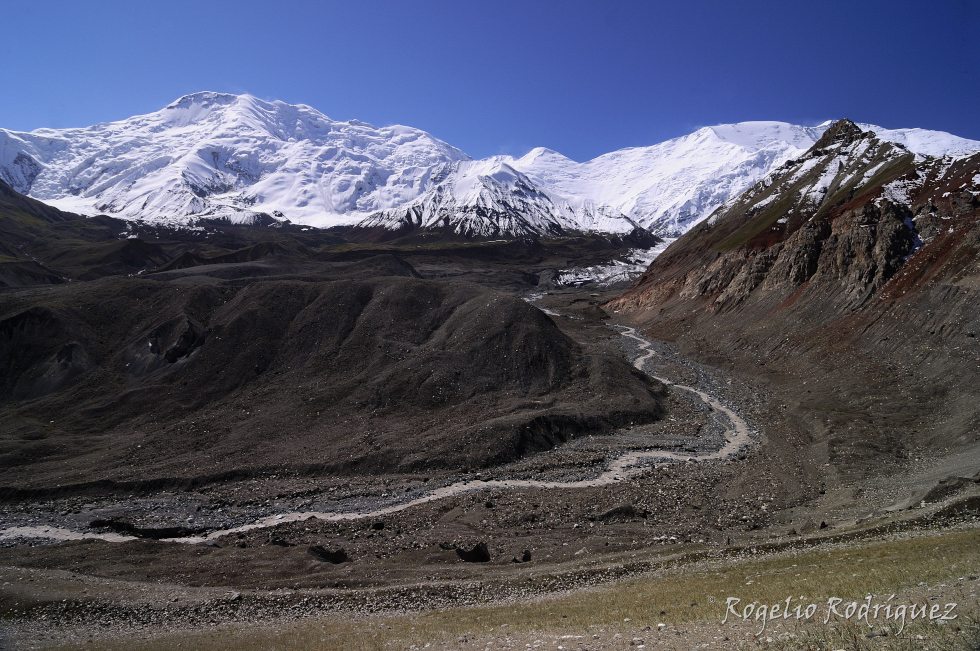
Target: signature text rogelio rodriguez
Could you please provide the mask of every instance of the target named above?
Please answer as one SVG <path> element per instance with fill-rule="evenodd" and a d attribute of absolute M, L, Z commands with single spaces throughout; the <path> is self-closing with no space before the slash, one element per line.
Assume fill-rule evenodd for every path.
<path fill-rule="evenodd" d="M 896 595 L 893 594 L 883 602 L 875 603 L 872 596 L 867 596 L 864 600 L 845 603 L 843 599 L 832 597 L 828 599 L 822 611 L 824 624 L 829 623 L 833 619 L 844 620 L 863 621 L 871 628 L 878 620 L 889 621 L 900 624 L 899 633 L 903 631 L 907 620 L 933 620 L 948 621 L 956 619 L 958 615 L 953 614 L 957 603 L 938 604 L 892 603 Z M 793 605 L 793 598 L 789 597 L 783 602 L 768 605 L 755 602 L 742 606 L 740 598 L 727 597 L 725 616 L 721 623 L 727 623 L 729 617 L 746 621 L 753 619 L 761 623 L 760 633 L 764 631 L 769 622 L 788 619 L 811 620 L 822 609 L 815 603 Z"/>

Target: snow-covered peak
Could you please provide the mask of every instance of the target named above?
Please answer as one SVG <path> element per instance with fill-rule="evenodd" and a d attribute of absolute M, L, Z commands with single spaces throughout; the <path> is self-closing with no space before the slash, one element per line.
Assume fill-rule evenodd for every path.
<path fill-rule="evenodd" d="M 462 161 L 455 164 L 452 172 L 444 182 L 432 186 L 428 191 L 406 207 L 381 211 L 360 222 L 359 226 L 366 229 L 385 228 L 391 230 L 440 229 L 462 236 L 488 238 L 540 235 L 551 236 L 582 229 L 567 206 L 557 204 L 530 179 L 512 166 L 513 158 L 498 156 L 476 161 Z"/>
<path fill-rule="evenodd" d="M 541 164 L 552 163 L 550 164 L 558 163 L 562 164 L 575 162 L 560 153 L 544 147 L 538 147 L 533 149 L 523 156 L 517 159 L 518 166 L 530 166 L 536 163 Z"/>
<path fill-rule="evenodd" d="M 0 176 L 22 192 L 66 209 L 85 214 L 107 213 L 124 218 L 183 223 L 202 217 L 223 217 L 237 221 L 250 219 L 257 212 L 279 213 L 296 222 L 323 225 L 351 223 L 375 211 L 409 203 L 447 173 L 453 163 L 470 159 L 462 152 L 417 129 L 402 126 L 378 127 L 356 121 L 338 122 L 307 106 L 265 101 L 252 96 L 203 92 L 186 96 L 155 113 L 78 129 L 40 129 L 30 133 L 0 132 Z"/>
<path fill-rule="evenodd" d="M 157 113 L 145 117 L 157 117 L 162 123 L 172 126 L 182 127 L 194 123 L 199 123 L 206 120 L 215 113 L 220 113 L 221 109 L 237 105 L 248 99 L 255 99 L 245 95 L 240 96 L 211 92 L 199 92 L 182 97 Z"/>
<path fill-rule="evenodd" d="M 453 184 L 453 192 L 456 197 L 463 200 L 475 199 L 475 195 L 487 187 L 494 186 L 511 191 L 521 179 L 521 175 L 505 160 L 500 158 L 489 158 L 481 160 L 464 162 L 459 165 Z"/>
<path fill-rule="evenodd" d="M 178 99 L 163 109 L 160 113 L 165 113 L 170 111 L 193 110 L 197 107 L 208 107 L 216 104 L 221 105 L 227 105 L 235 103 L 244 98 L 254 98 L 247 94 L 238 95 L 211 91 L 201 91 L 182 96 Z"/>

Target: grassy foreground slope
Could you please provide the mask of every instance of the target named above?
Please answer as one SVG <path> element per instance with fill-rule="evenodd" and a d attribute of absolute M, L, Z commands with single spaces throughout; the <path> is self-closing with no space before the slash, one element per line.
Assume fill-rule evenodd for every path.
<path fill-rule="evenodd" d="M 512 648 L 616 649 L 624 648 L 908 649 L 976 649 L 980 641 L 977 593 L 980 589 L 980 531 L 974 524 L 946 530 L 925 530 L 849 542 L 823 542 L 811 547 L 768 552 L 753 547 L 730 552 L 730 556 L 713 556 L 699 551 L 661 556 L 654 571 L 615 584 L 568 592 L 530 601 L 371 616 L 355 613 L 331 614 L 304 620 L 269 620 L 251 625 L 238 623 L 197 630 L 145 631 L 121 635 L 119 630 L 76 632 L 70 640 L 59 636 L 31 648 L 161 649 L 316 649 L 320 650 L 444 648 L 455 649 Z M 834 616 L 826 623 L 828 598 L 841 598 L 840 613 L 850 601 L 861 603 L 870 595 L 873 604 L 939 604 L 945 613 L 947 603 L 957 603 L 953 621 L 935 621 L 887 619 L 884 609 L 866 623 Z M 763 621 L 731 617 L 723 624 L 728 596 L 740 598 L 742 603 L 776 604 L 792 598 L 791 606 L 817 604 L 813 618 Z"/>

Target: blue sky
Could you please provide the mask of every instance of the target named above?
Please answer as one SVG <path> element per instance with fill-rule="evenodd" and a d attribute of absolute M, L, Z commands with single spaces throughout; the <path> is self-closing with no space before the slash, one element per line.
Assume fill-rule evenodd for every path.
<path fill-rule="evenodd" d="M 918 126 L 980 140 L 980 2 L 970 0 L 809 2 L 804 0 L 713 2 L 477 0 L 433 1 L 188 1 L 144 2 L 4 0 L 0 50 L 0 127 L 17 130 L 88 125 L 158 110 L 182 95 L 206 89 L 311 105 L 336 120 L 357 119 L 379 125 L 399 123 L 421 128 L 477 157 L 500 153 L 519 154 L 544 145 L 581 161 L 621 147 L 649 145 L 712 124 L 750 120 L 779 120 L 810 125 L 839 116 L 892 128 Z"/>

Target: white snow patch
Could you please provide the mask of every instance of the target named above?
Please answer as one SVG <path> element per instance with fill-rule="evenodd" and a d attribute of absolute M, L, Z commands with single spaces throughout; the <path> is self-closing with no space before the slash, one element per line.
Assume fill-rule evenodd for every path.
<path fill-rule="evenodd" d="M 815 182 L 801 193 L 805 200 L 815 205 L 820 205 L 825 197 L 830 185 L 839 173 L 839 167 L 836 161 L 832 160 L 827 162 L 820 176 Z"/>

